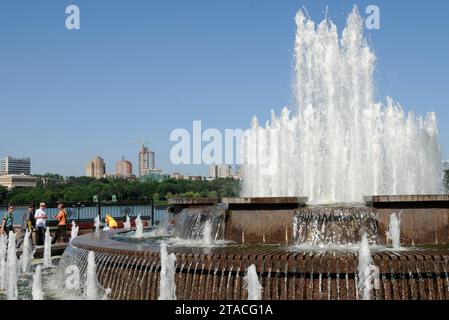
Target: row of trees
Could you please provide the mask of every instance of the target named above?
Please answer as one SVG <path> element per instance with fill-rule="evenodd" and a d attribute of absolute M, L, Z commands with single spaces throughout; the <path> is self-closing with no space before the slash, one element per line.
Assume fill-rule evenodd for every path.
<path fill-rule="evenodd" d="M 135 201 L 153 199 L 156 201 L 163 202 L 169 198 L 180 197 L 190 198 L 207 197 L 213 198 L 218 197 L 236 197 L 240 194 L 241 186 L 240 182 L 230 178 L 226 179 L 190 181 L 191 180 L 169 180 L 161 182 L 149 182 L 131 181 L 123 179 L 99 179 L 84 177 L 71 177 L 65 178 L 61 176 L 48 174 L 39 177 L 38 184 L 35 188 L 16 188 L 9 190 L 0 185 L 0 204 L 14 203 L 19 204 L 27 204 L 31 202 L 38 202 L 42 201 L 54 203 L 59 201 L 70 202 L 91 202 L 95 195 L 102 200 L 112 200 L 112 196 L 115 195 L 118 201 Z M 449 171 L 446 171 L 444 177 L 444 188 L 446 193 L 449 193 Z"/>
<path fill-rule="evenodd" d="M 16 188 L 8 190 L 0 185 L 0 203 L 5 204 L 10 202 L 18 204 L 27 204 L 31 202 L 38 202 L 42 201 L 54 203 L 59 201 L 70 202 L 91 202 L 94 196 L 98 196 L 99 200 L 112 200 L 112 196 L 115 195 L 118 201 L 133 201 L 153 199 L 157 201 L 165 201 L 169 198 L 174 197 L 234 197 L 239 195 L 240 191 L 240 182 L 230 178 L 226 179 L 220 179 L 208 181 L 204 180 L 195 181 L 185 180 L 169 180 L 161 182 L 149 182 L 131 181 L 123 179 L 99 179 L 84 177 L 72 177 L 64 178 L 58 175 L 45 175 L 39 177 L 38 185 L 34 188 Z"/>

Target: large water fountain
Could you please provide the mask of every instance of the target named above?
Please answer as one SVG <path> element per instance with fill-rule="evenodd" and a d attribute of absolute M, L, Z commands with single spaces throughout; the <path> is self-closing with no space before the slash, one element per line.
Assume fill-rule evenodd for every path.
<path fill-rule="evenodd" d="M 302 12 L 297 13 L 296 55 L 294 87 L 298 112 L 292 116 L 286 108 L 278 119 L 275 115 L 265 127 L 259 126 L 255 118 L 244 143 L 245 155 L 243 198 L 203 199 L 175 199 L 164 222 L 145 230 L 137 223 L 137 230 L 115 231 L 77 237 L 67 249 L 60 263 L 61 271 L 72 263 L 86 270 L 88 251 L 95 251 L 98 280 L 102 287 L 111 289 L 111 299 L 406 299 L 449 299 L 449 252 L 446 247 L 449 242 L 449 196 L 439 195 L 441 182 L 440 154 L 437 139 L 436 117 L 432 112 L 422 118 L 406 112 L 389 97 L 385 106 L 375 101 L 373 79 L 375 57 L 364 38 L 362 20 L 354 8 L 340 39 L 335 25 L 326 19 L 317 26 Z"/>
<path fill-rule="evenodd" d="M 415 116 L 412 112 L 407 113 L 389 97 L 385 105 L 375 101 L 373 78 L 375 58 L 363 35 L 363 22 L 355 7 L 347 20 L 347 24 L 340 39 L 335 25 L 327 19 L 317 25 L 301 11 L 296 16 L 297 31 L 295 45 L 295 79 L 293 84 L 298 112 L 292 117 L 286 107 L 278 119 L 273 112 L 271 121 L 262 127 L 255 118 L 245 143 L 244 195 L 252 197 L 308 196 L 310 203 L 346 203 L 363 202 L 363 195 L 434 194 L 441 192 L 441 157 L 437 141 L 436 115 L 429 112 L 424 118 Z"/>
<path fill-rule="evenodd" d="M 145 229 L 139 216 L 135 222 L 136 228 L 131 229 L 129 216 L 124 230 L 101 231 L 99 219 L 94 233 L 78 236 L 75 232 L 57 267 L 52 266 L 51 256 L 47 256 L 45 265 L 52 270 L 51 283 L 61 286 L 68 283 L 73 287 L 63 289 L 67 295 L 90 299 L 222 299 L 281 300 L 430 299 L 449 299 L 449 195 L 440 195 L 441 173 L 435 114 L 430 113 L 424 119 L 405 112 L 389 98 L 385 106 L 374 101 L 373 73 L 375 58 L 363 36 L 362 21 L 355 8 L 340 39 L 335 25 L 327 19 L 317 26 L 301 12 L 296 15 L 297 33 L 295 47 L 296 57 L 294 85 L 298 111 L 292 118 L 286 109 L 263 128 L 255 120 L 245 141 L 244 198 L 173 199 L 164 221 Z M 9 266 L 17 263 L 4 238 L 0 238 L 0 289 L 15 288 L 13 281 L 17 276 Z M 42 270 L 38 267 L 33 277 L 32 298 L 42 299 L 44 295 L 40 279 Z M 78 282 L 69 282 L 75 276 L 79 276 Z M 14 299 L 16 290 L 9 291 Z"/>

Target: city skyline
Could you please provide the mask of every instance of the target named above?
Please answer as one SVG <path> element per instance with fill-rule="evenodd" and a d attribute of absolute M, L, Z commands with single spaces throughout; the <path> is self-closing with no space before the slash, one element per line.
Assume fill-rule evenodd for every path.
<path fill-rule="evenodd" d="M 130 7 L 123 1 L 113 2 L 76 0 L 81 12 L 81 30 L 71 31 L 65 30 L 65 4 L 52 0 L 36 3 L 20 0 L 1 2 L 0 7 L 0 36 L 4 42 L 3 58 L 1 62 L 0 84 L 4 92 L 0 97 L 4 120 L 3 129 L 8 138 L 0 140 L 0 158 L 9 155 L 16 157 L 29 156 L 33 160 L 32 173 L 39 174 L 50 172 L 78 176 L 83 175 L 85 163 L 99 152 L 111 168 L 122 155 L 133 162 L 135 171 L 138 167 L 135 142 L 138 137 L 152 137 L 152 147 L 158 154 L 158 167 L 166 172 L 207 175 L 208 165 L 176 166 L 170 162 L 170 132 L 177 128 L 191 129 L 192 121 L 202 120 L 205 128 L 248 128 L 253 115 L 264 116 L 259 123 L 265 123 L 272 108 L 278 114 L 283 106 L 289 106 L 293 111 L 291 81 L 296 11 L 304 5 L 311 16 L 317 20 L 323 19 L 327 6 L 330 18 L 336 23 L 340 31 L 353 4 L 357 4 L 363 17 L 368 1 L 355 1 L 344 4 L 329 4 L 324 1 L 308 1 L 281 3 L 272 1 L 211 3 L 200 0 L 201 14 L 184 2 L 168 3 L 163 1 L 139 2 Z M 447 84 L 449 45 L 444 34 L 449 25 L 444 13 L 449 11 L 448 2 L 439 3 L 440 10 L 434 10 L 422 1 L 406 4 L 377 1 L 381 14 L 381 30 L 365 30 L 377 56 L 376 94 L 382 102 L 385 96 L 391 96 L 407 110 L 413 110 L 420 116 L 431 110 L 437 113 L 440 146 L 444 159 L 449 156 L 449 111 L 446 104 L 449 99 Z M 422 23 L 422 16 L 431 18 Z"/>

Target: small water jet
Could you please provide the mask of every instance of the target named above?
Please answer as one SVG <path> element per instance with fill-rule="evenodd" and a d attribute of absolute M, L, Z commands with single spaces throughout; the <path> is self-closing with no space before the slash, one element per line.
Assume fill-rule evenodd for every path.
<path fill-rule="evenodd" d="M 85 286 L 85 298 L 88 300 L 97 300 L 99 295 L 98 294 L 98 286 L 96 272 L 95 254 L 93 251 L 89 251 L 88 256 L 86 281 Z"/>
<path fill-rule="evenodd" d="M 136 228 L 135 235 L 136 238 L 143 238 L 143 223 L 140 216 L 139 214 L 135 220 L 135 224 Z"/>
<path fill-rule="evenodd" d="M 125 230 L 127 230 L 131 229 L 131 223 L 130 218 L 127 214 L 126 216 L 126 220 L 123 224 Z"/>
<path fill-rule="evenodd" d="M 17 258 L 16 247 L 16 234 L 12 231 L 10 231 L 8 239 L 7 260 L 7 277 L 6 294 L 8 300 L 16 300 L 18 296 L 18 286 L 17 288 L 18 272 Z"/>
<path fill-rule="evenodd" d="M 245 285 L 247 289 L 248 293 L 248 300 L 261 300 L 262 296 L 262 286 L 260 283 L 256 268 L 254 264 L 247 268 L 246 274 L 244 278 Z"/>
<path fill-rule="evenodd" d="M 96 216 L 94 220 L 95 232 L 96 233 L 98 234 L 100 230 L 100 217 L 98 216 Z"/>
<path fill-rule="evenodd" d="M 159 300 L 176 300 L 176 291 L 175 278 L 174 280 L 175 274 L 175 267 L 176 257 L 174 253 L 168 254 L 166 241 L 162 241 L 160 247 L 161 266 L 160 277 L 160 291 Z"/>
<path fill-rule="evenodd" d="M 373 276 L 373 272 L 375 268 L 371 254 L 368 238 L 366 234 L 364 234 L 360 243 L 360 246 L 358 254 L 358 283 L 359 295 L 361 299 L 366 300 L 371 300 L 371 292 Z"/>
<path fill-rule="evenodd" d="M 7 268 L 6 264 L 7 246 L 8 239 L 7 239 L 6 235 L 2 234 L 0 236 L 0 290 L 5 290 L 6 288 L 6 280 L 7 278 L 6 274 Z"/>
<path fill-rule="evenodd" d="M 22 253 L 20 260 L 21 270 L 24 274 L 25 273 L 30 271 L 31 263 L 34 254 L 32 249 L 31 246 L 31 238 L 30 240 L 31 234 L 30 232 L 27 228 L 24 239 Z"/>
<path fill-rule="evenodd" d="M 78 236 L 79 226 L 76 225 L 75 221 L 72 221 L 71 236 L 71 241 Z"/>
<path fill-rule="evenodd" d="M 400 213 L 399 216 L 395 213 L 390 214 L 389 229 L 386 234 L 388 239 L 392 241 L 392 247 L 395 249 L 399 249 L 401 248 L 400 239 Z"/>
<path fill-rule="evenodd" d="M 212 224 L 210 220 L 207 220 L 204 225 L 203 234 L 203 240 L 206 246 L 208 246 L 212 245 L 213 241 L 212 236 Z"/>
<path fill-rule="evenodd" d="M 43 264 L 45 268 L 51 268 L 52 266 L 51 246 L 51 242 L 52 238 L 50 234 L 50 228 L 48 227 L 47 226 L 45 234 L 44 249 L 44 262 Z"/>
<path fill-rule="evenodd" d="M 38 265 L 36 268 L 35 272 L 33 275 L 32 292 L 32 296 L 33 300 L 43 300 L 44 296 L 42 289 L 41 272 L 41 265 Z"/>

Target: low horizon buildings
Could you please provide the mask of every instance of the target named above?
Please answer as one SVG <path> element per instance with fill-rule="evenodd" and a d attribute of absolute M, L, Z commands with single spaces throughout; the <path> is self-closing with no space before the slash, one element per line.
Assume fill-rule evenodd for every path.
<path fill-rule="evenodd" d="M 117 162 L 116 167 L 116 174 L 118 177 L 127 178 L 132 176 L 133 172 L 133 167 L 131 162 L 127 160 L 126 161 L 124 155 L 121 160 Z"/>
<path fill-rule="evenodd" d="M 104 159 L 99 156 L 97 156 L 87 164 L 85 168 L 85 175 L 88 177 L 93 177 L 99 179 L 105 177 L 106 173 L 106 165 Z"/>
<path fill-rule="evenodd" d="M 30 176 L 31 174 L 31 160 L 29 157 L 21 158 L 15 158 L 10 156 L 6 156 L 6 157 L 0 159 L 0 175 L 26 175 Z"/>
<path fill-rule="evenodd" d="M 227 178 L 232 177 L 232 166 L 230 165 L 225 165 L 221 164 L 223 165 L 210 165 L 209 168 L 209 178 L 215 179 L 222 178 Z"/>
<path fill-rule="evenodd" d="M 21 174 L 20 175 L 16 174 L 10 174 L 6 175 L 0 175 L 0 185 L 1 185 L 11 190 L 12 189 L 18 187 L 36 187 L 37 185 L 38 178 L 29 175 Z"/>
<path fill-rule="evenodd" d="M 138 166 L 138 173 L 139 177 L 146 176 L 152 171 L 156 170 L 155 163 L 155 152 L 150 150 L 149 148 L 145 146 L 145 143 L 142 143 L 138 158 L 139 163 Z"/>

